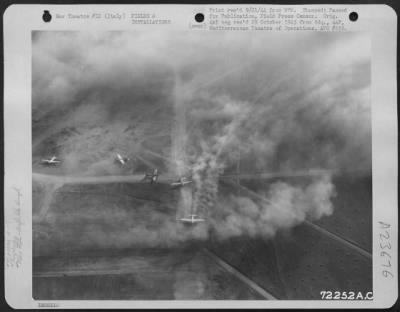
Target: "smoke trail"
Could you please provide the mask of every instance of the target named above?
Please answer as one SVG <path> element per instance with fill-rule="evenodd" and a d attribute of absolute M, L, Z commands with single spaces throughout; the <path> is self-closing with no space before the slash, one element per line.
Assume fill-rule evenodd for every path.
<path fill-rule="evenodd" d="M 248 116 L 250 110 L 248 104 L 234 101 L 225 95 L 216 99 L 213 109 L 212 115 L 207 113 L 203 114 L 196 114 L 195 117 L 200 118 L 198 127 L 207 129 L 207 133 L 202 133 L 198 139 L 200 142 L 200 149 L 192 156 L 193 168 L 193 177 L 195 188 L 194 206 L 196 210 L 206 216 L 209 210 L 213 208 L 217 199 L 218 191 L 218 182 L 219 174 L 224 168 L 228 160 L 227 157 L 232 151 L 232 144 L 237 142 L 238 131 Z M 215 118 L 216 114 L 220 119 L 218 124 L 213 126 L 211 130 L 206 128 L 204 124 L 208 122 L 210 118 Z M 200 113 L 201 107 L 194 110 Z"/>
<path fill-rule="evenodd" d="M 202 155 L 198 163 L 194 166 L 193 171 L 193 179 L 195 187 L 194 192 L 194 200 L 193 204 L 195 211 L 203 215 L 207 215 L 209 210 L 214 204 L 217 198 L 218 190 L 218 182 L 217 161 L 216 156 L 211 154 Z"/>

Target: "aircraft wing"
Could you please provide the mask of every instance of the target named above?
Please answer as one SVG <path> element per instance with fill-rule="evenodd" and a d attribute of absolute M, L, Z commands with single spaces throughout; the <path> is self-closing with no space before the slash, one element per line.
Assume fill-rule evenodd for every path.
<path fill-rule="evenodd" d="M 203 222 L 206 220 L 200 218 L 182 218 L 178 220 L 192 223 Z"/>

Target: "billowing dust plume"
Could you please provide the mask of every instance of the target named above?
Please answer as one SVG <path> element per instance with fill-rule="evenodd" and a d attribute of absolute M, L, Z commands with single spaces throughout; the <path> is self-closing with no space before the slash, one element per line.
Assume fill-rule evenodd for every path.
<path fill-rule="evenodd" d="M 370 47 L 368 35 L 346 33 L 281 34 L 263 33 L 200 33 L 194 37 L 193 33 L 133 32 L 35 32 L 33 39 L 33 153 L 39 157 L 44 153 L 59 153 L 65 160 L 63 170 L 68 173 L 84 173 L 88 175 L 112 175 L 121 173 L 112 160 L 116 152 L 136 156 L 144 167 L 170 170 L 171 164 L 184 163 L 177 174 L 191 172 L 194 183 L 193 192 L 181 191 L 181 206 L 192 208 L 208 221 L 191 230 L 196 239 L 208 239 L 211 232 L 221 238 L 243 235 L 271 237 L 280 229 L 290 228 L 306 220 L 318 219 L 333 213 L 332 199 L 335 194 L 335 187 L 329 174 L 311 178 L 295 183 L 288 177 L 271 181 L 257 180 L 256 174 L 266 172 L 293 172 L 311 169 L 325 169 L 335 174 L 367 176 L 371 174 L 370 70 Z M 151 244 L 173 244 L 192 237 L 176 220 L 168 221 L 164 215 L 153 212 L 157 226 L 130 224 L 129 230 L 112 232 L 98 230 L 90 234 L 90 240 L 103 245 L 113 244 L 128 245 L 142 241 Z M 251 187 L 222 176 L 237 172 L 256 175 Z M 112 227 L 114 214 L 104 214 L 104 222 Z"/>

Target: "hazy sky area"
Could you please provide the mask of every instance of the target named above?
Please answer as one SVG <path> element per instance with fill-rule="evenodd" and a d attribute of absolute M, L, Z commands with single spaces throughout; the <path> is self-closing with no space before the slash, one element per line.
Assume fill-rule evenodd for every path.
<path fill-rule="evenodd" d="M 55 153 L 64 159 L 63 165 L 66 173 L 113 174 L 115 169 L 111 160 L 116 152 L 140 157 L 154 163 L 157 159 L 146 158 L 143 153 L 146 148 L 165 159 L 166 167 L 173 162 L 184 162 L 195 170 L 193 176 L 197 190 L 194 200 L 199 207 L 209 210 L 213 207 L 218 188 L 217 168 L 234 168 L 240 150 L 242 172 L 286 172 L 316 168 L 337 170 L 344 174 L 371 175 L 370 68 L 370 41 L 367 35 L 360 33 L 340 33 L 192 32 L 49 32 L 33 32 L 32 85 L 33 153 L 37 158 Z M 318 219 L 333 212 L 331 200 L 336 190 L 330 178 L 325 176 L 300 187 L 283 180 L 273 184 L 261 193 L 270 199 L 272 204 L 257 202 L 249 197 L 232 195 L 222 196 L 214 212 L 216 216 L 209 224 L 223 237 L 242 234 L 255 235 L 260 234 L 273 235 L 277 229 L 292 226 L 305 219 Z M 185 151 L 185 159 L 179 159 L 181 153 L 171 160 L 176 144 Z M 177 103 L 184 108 L 183 116 L 177 117 Z M 166 225 L 165 234 L 175 229 L 175 223 Z M 179 130 L 178 143 L 171 134 Z M 176 123 L 181 123 L 181 129 L 176 129 Z M 198 236 L 207 236 L 204 231 Z"/>

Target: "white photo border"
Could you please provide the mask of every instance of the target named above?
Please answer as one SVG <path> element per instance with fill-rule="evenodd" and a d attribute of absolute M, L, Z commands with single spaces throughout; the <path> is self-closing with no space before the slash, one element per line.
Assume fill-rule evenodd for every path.
<path fill-rule="evenodd" d="M 9 246 L 7 240 L 18 232 L 22 240 L 22 253 L 18 259 L 18 265 L 8 266 L 5 260 L 5 297 L 8 304 L 14 308 L 210 308 L 387 308 L 391 306 L 397 301 L 398 287 L 397 239 L 398 235 L 397 154 L 397 115 L 396 72 L 397 16 L 394 10 L 386 5 L 296 5 L 296 7 L 325 7 L 346 8 L 350 11 L 356 11 L 361 17 L 357 23 L 347 21 L 346 26 L 349 31 L 361 31 L 370 33 L 372 54 L 371 67 L 371 81 L 373 197 L 373 300 L 361 301 L 329 300 L 295 300 L 261 301 L 211 300 L 204 301 L 190 300 L 157 300 L 151 301 L 99 300 L 83 301 L 77 300 L 37 301 L 32 298 L 32 224 L 31 99 L 32 59 L 31 32 L 37 30 L 138 30 L 159 28 L 175 30 L 187 30 L 193 19 L 194 13 L 206 11 L 208 7 L 217 5 L 12 5 L 5 11 L 3 19 L 4 23 L 4 152 L 5 167 L 4 188 L 5 243 L 5 257 Z M 118 11 L 133 11 L 139 6 L 141 12 L 149 11 L 170 18 L 173 23 L 166 25 L 136 25 L 124 24 L 117 20 L 104 21 L 70 20 L 55 19 L 50 23 L 44 23 L 41 17 L 44 10 L 49 10 L 53 14 L 84 13 Z M 385 278 L 383 273 L 380 239 L 382 228 L 381 222 L 391 225 L 389 230 L 392 256 L 391 268 L 394 278 Z M 273 7 L 278 5 L 251 5 L 255 7 Z M 250 5 L 218 5 L 221 7 Z M 295 7 L 289 5 L 279 7 Z"/>

